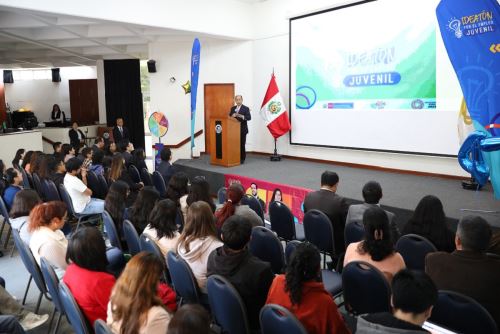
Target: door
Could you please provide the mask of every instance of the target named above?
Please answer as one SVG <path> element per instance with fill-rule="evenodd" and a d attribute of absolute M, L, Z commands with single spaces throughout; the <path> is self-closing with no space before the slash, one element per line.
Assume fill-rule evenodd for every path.
<path fill-rule="evenodd" d="M 205 126 L 205 152 L 210 154 L 210 130 L 210 118 L 215 117 L 219 117 L 223 118 L 229 116 L 230 109 L 234 104 L 234 83 L 227 83 L 223 84 L 204 84 L 204 96 L 205 118 L 204 122 Z"/>
<path fill-rule="evenodd" d="M 69 80 L 70 103 L 71 113 L 71 118 L 72 122 L 76 122 L 80 125 L 92 125 L 98 123 L 99 119 L 98 100 L 97 83 L 97 79 L 83 79 L 79 80 Z"/>

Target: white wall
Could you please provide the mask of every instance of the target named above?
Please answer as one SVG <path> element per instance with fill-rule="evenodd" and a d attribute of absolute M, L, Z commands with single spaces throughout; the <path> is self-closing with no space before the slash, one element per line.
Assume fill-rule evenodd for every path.
<path fill-rule="evenodd" d="M 61 82 L 55 83 L 49 79 L 35 80 L 18 80 L 11 84 L 5 84 L 5 95 L 6 101 L 10 106 L 12 111 L 22 108 L 29 109 L 33 111 L 39 122 L 50 121 L 50 114 L 53 104 L 58 104 L 65 113 L 68 119 L 71 115 L 69 93 L 69 79 L 96 79 L 96 67 L 79 66 L 77 67 L 60 67 Z"/>

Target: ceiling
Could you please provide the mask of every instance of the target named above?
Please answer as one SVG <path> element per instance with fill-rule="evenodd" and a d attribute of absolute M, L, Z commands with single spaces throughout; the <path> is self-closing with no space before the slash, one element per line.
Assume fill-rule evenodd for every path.
<path fill-rule="evenodd" d="M 191 40 L 194 35 L 183 31 L 113 22 L 107 22 L 22 10 L 14 10 L 0 7 L 0 68 L 27 68 L 77 66 L 83 65 L 95 66 L 97 59 L 118 59 L 129 58 L 148 59 L 148 43 L 156 41 L 169 40 Z M 253 0 L 239 0 L 243 1 L 255 1 Z"/>

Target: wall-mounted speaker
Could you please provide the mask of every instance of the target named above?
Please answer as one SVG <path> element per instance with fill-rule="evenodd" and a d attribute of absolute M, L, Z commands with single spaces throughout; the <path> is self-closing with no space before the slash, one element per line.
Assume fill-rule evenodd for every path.
<path fill-rule="evenodd" d="M 151 59 L 147 61 L 148 72 L 150 73 L 154 73 L 158 72 L 156 70 L 156 61 Z"/>
<path fill-rule="evenodd" d="M 12 70 L 3 70 L 3 82 L 6 83 L 14 83 L 13 75 Z"/>
<path fill-rule="evenodd" d="M 61 82 L 60 69 L 61 68 L 53 68 L 51 69 L 52 73 L 52 82 Z"/>

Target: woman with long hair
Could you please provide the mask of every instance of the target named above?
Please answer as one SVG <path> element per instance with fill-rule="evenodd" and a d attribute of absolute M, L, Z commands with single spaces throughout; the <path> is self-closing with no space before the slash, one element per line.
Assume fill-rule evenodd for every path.
<path fill-rule="evenodd" d="M 403 228 L 402 234 L 416 234 L 427 238 L 437 249 L 439 251 L 451 252 L 455 250 L 455 234 L 450 230 L 446 224 L 446 217 L 443 208 L 442 202 L 436 196 L 428 195 L 421 199 L 416 208 L 413 215 Z"/>
<path fill-rule="evenodd" d="M 227 194 L 226 195 L 227 199 L 225 204 L 220 209 L 216 211 L 215 215 L 216 219 L 216 227 L 220 230 L 227 219 L 233 215 L 237 215 L 245 218 L 250 221 L 253 227 L 258 226 L 263 226 L 263 220 L 247 205 L 239 204 L 244 195 L 244 190 L 243 186 L 239 183 L 232 183 L 227 190 Z"/>
<path fill-rule="evenodd" d="M 142 189 L 139 193 L 135 201 L 132 206 L 128 211 L 128 215 L 129 219 L 132 223 L 136 229 L 139 235 L 140 235 L 148 224 L 148 217 L 154 207 L 156 203 L 160 198 L 160 194 L 158 192 L 155 188 L 151 186 L 147 186 Z"/>
<path fill-rule="evenodd" d="M 112 159 L 111 168 L 108 174 L 108 179 L 110 183 L 120 180 L 128 184 L 131 193 L 130 194 L 126 205 L 131 205 L 137 197 L 138 193 L 144 186 L 143 182 L 136 183 L 133 181 L 125 165 L 125 160 L 121 154 L 116 154 Z"/>
<path fill-rule="evenodd" d="M 384 210 L 378 207 L 370 207 L 363 213 L 363 221 L 365 229 L 365 235 L 363 241 L 352 243 L 347 247 L 344 260 L 344 266 L 353 261 L 363 261 L 371 264 L 385 274 L 389 281 L 400 270 L 405 268 L 405 263 L 401 255 L 395 251 L 393 241 L 391 237 L 391 231 L 387 214 Z"/>
<path fill-rule="evenodd" d="M 300 244 L 292 254 L 290 262 L 287 267 L 285 275 L 277 275 L 274 279 L 269 291 L 266 304 L 277 304 L 283 306 L 295 315 L 305 328 L 308 334 L 323 334 L 328 333 L 337 334 L 350 333 L 343 320 L 332 297 L 325 289 L 321 279 L 321 268 L 320 270 L 321 257 L 317 247 L 310 243 L 306 242 Z"/>
<path fill-rule="evenodd" d="M 21 238 L 26 244 L 29 244 L 31 236 L 30 232 L 28 232 L 29 221 L 29 217 L 30 213 L 34 207 L 42 202 L 37 192 L 31 189 L 25 189 L 16 193 L 12 206 L 10 210 L 10 221 L 11 227 L 18 230 Z"/>
<path fill-rule="evenodd" d="M 12 161 L 12 166 L 17 169 L 19 170 L 23 167 L 21 167 L 25 154 L 25 149 L 22 148 L 17 150 L 14 158 Z"/>
<path fill-rule="evenodd" d="M 192 180 L 186 200 L 187 206 L 191 205 L 194 202 L 199 201 L 203 201 L 207 203 L 210 207 L 213 213 L 215 211 L 216 207 L 214 202 L 210 194 L 210 186 L 204 177 L 197 176 Z M 186 212 L 187 214 L 187 207 Z"/>
<path fill-rule="evenodd" d="M 79 305 L 88 321 L 92 324 L 98 319 L 106 320 L 107 314 L 107 309 L 112 289 L 115 283 L 115 277 L 108 272 L 107 268 L 109 264 L 106 254 L 106 246 L 102 235 L 98 229 L 93 227 L 83 227 L 74 232 L 69 242 L 66 255 L 66 260 L 68 264 L 63 280 L 72 293 L 78 305 Z"/>
<path fill-rule="evenodd" d="M 177 252 L 189 265 L 196 279 L 201 290 L 206 292 L 207 268 L 208 257 L 213 250 L 223 245 L 217 238 L 217 234 L 214 222 L 214 218 L 210 206 L 205 202 L 199 201 L 191 204 L 188 209 L 187 218 L 185 225 L 177 246 Z"/>
<path fill-rule="evenodd" d="M 30 161 L 30 167 L 29 172 L 30 174 L 37 173 L 38 175 L 39 170 L 42 160 L 44 153 L 40 151 L 34 151 L 32 155 Z"/>
<path fill-rule="evenodd" d="M 7 183 L 5 172 L 6 174 L 6 167 L 2 159 L 0 159 L 0 196 L 3 196 L 5 190 L 8 185 L 8 181 Z"/>
<path fill-rule="evenodd" d="M 21 167 L 21 168 L 25 170 L 25 172 L 29 173 L 30 167 L 30 165 L 31 157 L 34 152 L 35 151 L 27 151 L 24 156 L 22 160 Z"/>
<path fill-rule="evenodd" d="M 180 208 L 185 203 L 187 196 L 189 188 L 188 183 L 189 185 L 189 180 L 187 175 L 183 172 L 177 172 L 171 177 L 167 187 L 166 193 L 166 197 L 177 203 Z"/>
<path fill-rule="evenodd" d="M 171 316 L 163 305 L 161 300 L 157 295 L 157 288 L 163 269 L 163 265 L 156 255 L 145 252 L 141 252 L 132 258 L 127 264 L 123 272 L 117 281 L 112 291 L 107 314 L 107 323 L 115 334 L 166 334 Z"/>
<path fill-rule="evenodd" d="M 105 150 L 105 155 L 108 156 L 112 157 L 113 156 L 117 153 L 117 147 L 115 142 L 113 141 L 111 141 L 106 145 Z"/>
<path fill-rule="evenodd" d="M 51 172 L 49 164 L 51 163 L 52 159 L 56 158 L 52 155 L 43 154 L 39 156 L 39 163 L 37 167 L 37 171 L 36 172 L 39 177 L 41 180 L 48 179 L 50 178 Z"/>
<path fill-rule="evenodd" d="M 160 248 L 165 257 L 169 251 L 175 251 L 178 240 L 180 236 L 176 223 L 177 208 L 176 203 L 169 199 L 165 199 L 157 202 L 150 214 L 149 213 L 148 224 L 142 233 L 151 237 Z"/>
<path fill-rule="evenodd" d="M 121 181 L 117 181 L 112 183 L 105 198 L 105 203 L 104 205 L 105 209 L 110 215 L 117 228 L 118 233 L 123 241 L 122 229 L 122 225 L 124 218 L 125 214 L 127 197 L 129 196 L 130 190 L 129 186 L 125 182 Z"/>
<path fill-rule="evenodd" d="M 68 242 L 64 234 L 61 230 L 65 224 L 67 217 L 67 210 L 66 206 L 63 202 L 55 201 L 40 204 L 34 207 L 30 213 L 28 230 L 31 234 L 31 237 L 29 246 L 38 264 L 40 265 L 40 258 L 45 257 L 55 269 L 58 278 L 62 278 L 67 267 L 66 258 L 66 253 Z"/>
<path fill-rule="evenodd" d="M 135 166 L 140 172 L 142 168 L 146 168 L 147 170 L 147 166 L 145 162 L 146 156 L 144 149 L 140 148 L 136 148 L 132 153 L 132 155 L 131 164 Z"/>

